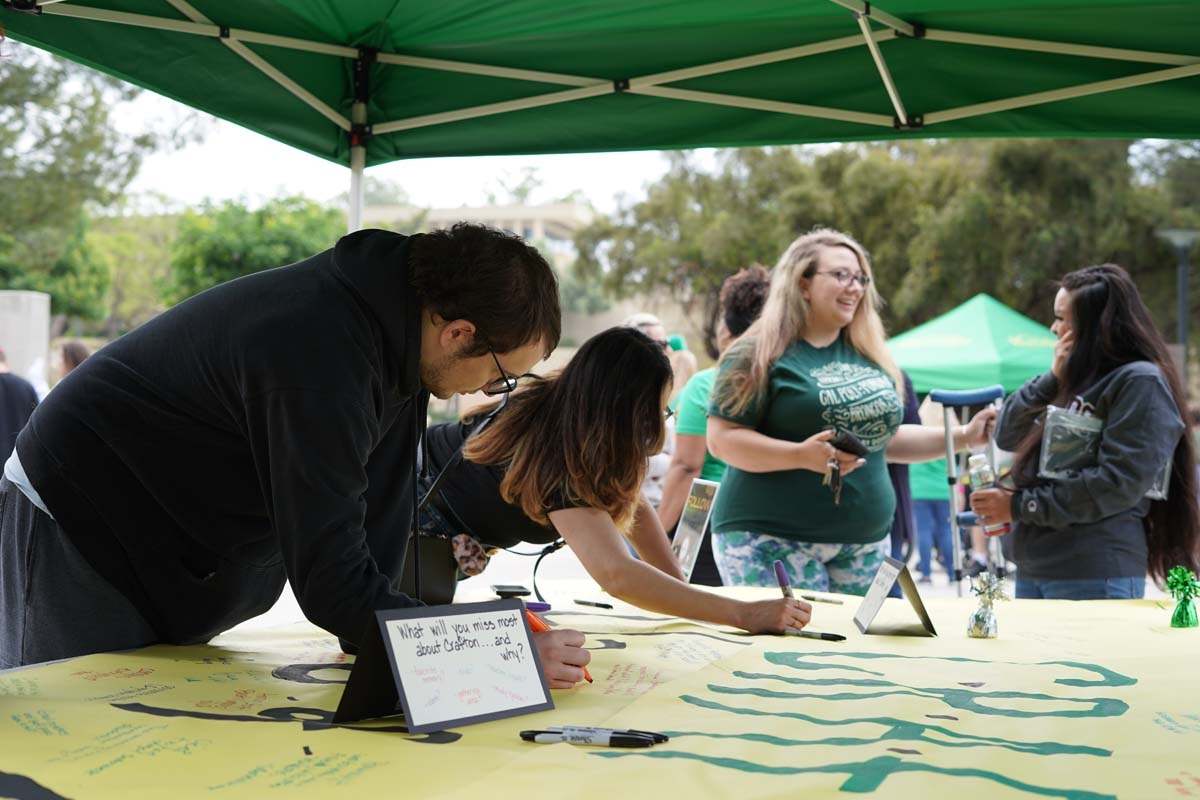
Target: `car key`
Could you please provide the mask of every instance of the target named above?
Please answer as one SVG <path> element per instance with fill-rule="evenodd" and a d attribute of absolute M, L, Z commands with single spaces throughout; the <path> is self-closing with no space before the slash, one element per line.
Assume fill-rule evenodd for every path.
<path fill-rule="evenodd" d="M 835 505 L 840 505 L 840 495 L 842 484 L 840 465 L 837 459 L 830 459 L 827 463 L 823 481 L 823 485 L 828 486 L 834 495 Z"/>

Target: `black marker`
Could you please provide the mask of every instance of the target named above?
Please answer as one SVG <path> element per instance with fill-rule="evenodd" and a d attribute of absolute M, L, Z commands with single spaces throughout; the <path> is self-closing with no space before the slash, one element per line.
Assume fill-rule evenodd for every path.
<path fill-rule="evenodd" d="M 580 599 L 575 599 L 574 602 L 579 605 L 604 609 L 613 610 L 613 605 L 606 603 Z"/>
<path fill-rule="evenodd" d="M 840 634 L 820 632 L 805 630 L 785 630 L 785 634 L 807 638 L 838 642 L 847 640 L 845 636 Z"/>
<path fill-rule="evenodd" d="M 651 738 L 655 744 L 668 742 L 671 737 L 662 733 L 631 729 L 590 728 L 586 728 L 586 730 L 599 732 L 600 731 L 619 734 L 631 734 Z M 560 726 L 550 726 L 544 731 L 548 733 L 561 733 L 564 729 Z M 575 730 L 584 730 L 580 726 L 575 726 Z"/>
<path fill-rule="evenodd" d="M 809 594 L 800 594 L 801 598 L 810 602 L 826 603 L 831 604 L 842 605 L 844 601 L 830 598 L 824 598 Z"/>
<path fill-rule="evenodd" d="M 588 733 L 579 732 L 571 733 L 561 731 L 539 730 L 526 730 L 520 732 L 520 737 L 525 741 L 540 743 L 558 743 L 563 742 L 575 745 L 594 745 L 625 748 L 640 748 L 651 747 L 655 742 L 651 737 L 628 733 L 621 733 L 598 730 Z"/>

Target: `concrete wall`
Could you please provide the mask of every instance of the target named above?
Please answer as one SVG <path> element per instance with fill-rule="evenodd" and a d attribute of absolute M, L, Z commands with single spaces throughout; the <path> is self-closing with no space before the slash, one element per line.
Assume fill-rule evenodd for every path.
<path fill-rule="evenodd" d="M 29 379 L 42 395 L 47 389 L 50 322 L 50 295 L 41 292 L 27 291 L 0 291 L 0 345 L 6 353 L 10 371 Z"/>
<path fill-rule="evenodd" d="M 563 314 L 563 337 L 580 344 L 600 331 L 620 324 L 627 318 L 638 312 L 647 312 L 658 316 L 669 334 L 682 334 L 687 340 L 688 347 L 703 364 L 709 360 L 704 351 L 700 319 L 689 319 L 677 303 L 664 298 L 647 297 L 623 300 L 612 304 L 609 310 L 595 314 L 588 314 L 568 312 Z"/>

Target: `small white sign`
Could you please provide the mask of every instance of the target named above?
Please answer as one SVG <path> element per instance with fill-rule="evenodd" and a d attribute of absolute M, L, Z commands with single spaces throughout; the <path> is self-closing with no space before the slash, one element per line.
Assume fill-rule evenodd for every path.
<path fill-rule="evenodd" d="M 693 480 L 692 486 L 685 500 L 685 504 L 672 541 L 672 550 L 680 564 L 686 580 L 690 579 L 704 541 L 704 537 L 713 508 L 719 483 L 698 478 Z"/>
<path fill-rule="evenodd" d="M 338 714 L 345 721 L 390 713 L 398 706 L 402 709 L 410 734 L 440 730 L 554 708 L 521 600 L 510 599 L 483 603 L 421 607 L 376 612 L 378 628 L 367 635 L 382 638 L 382 647 L 364 647 L 354 667 L 365 671 L 359 680 L 352 671 Z M 372 664 L 380 656 L 386 657 L 394 686 L 385 686 L 387 673 Z"/>
<path fill-rule="evenodd" d="M 936 632 L 905 563 L 886 556 L 853 619 L 860 632 L 866 634 L 936 636 Z M 921 620 L 921 625 L 887 625 L 873 624 L 893 586 L 899 580 L 903 595 Z"/>

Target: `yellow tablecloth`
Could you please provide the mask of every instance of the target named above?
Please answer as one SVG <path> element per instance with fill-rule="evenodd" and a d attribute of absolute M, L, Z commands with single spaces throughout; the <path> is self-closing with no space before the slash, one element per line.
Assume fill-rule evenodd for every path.
<path fill-rule="evenodd" d="M 556 710 L 435 734 L 409 737 L 399 719 L 348 729 L 329 725 L 350 665 L 331 638 L 306 624 L 268 632 L 226 634 L 207 647 L 153 647 L 125 654 L 101 655 L 0 674 L 0 798 L 197 798 L 328 797 L 373 794 L 391 797 L 560 797 L 761 798 L 872 794 L 882 797 L 1200 797 L 1200 631 L 1169 628 L 1170 604 L 1151 601 L 1066 602 L 1020 601 L 999 604 L 1000 639 L 975 641 L 964 634 L 973 599 L 929 601 L 938 638 L 862 636 L 851 623 L 856 597 L 842 606 L 818 605 L 812 628 L 849 635 L 843 643 L 738 634 L 732 631 L 654 615 L 617 602 L 614 611 L 585 610 L 569 600 L 594 590 L 551 585 L 549 622 L 586 630 L 593 650 L 593 684 L 553 693 Z M 668 732 L 671 741 L 642 751 L 523 743 L 517 731 L 562 724 L 603 725 Z M 898 619 L 911 612 L 903 601 L 889 600 L 884 613 Z M 772 590 L 725 590 L 745 597 L 774 597 Z"/>

